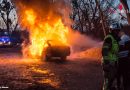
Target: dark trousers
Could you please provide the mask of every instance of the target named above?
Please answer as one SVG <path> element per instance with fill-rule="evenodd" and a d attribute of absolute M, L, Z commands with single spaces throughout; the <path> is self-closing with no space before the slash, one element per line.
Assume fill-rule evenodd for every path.
<path fill-rule="evenodd" d="M 121 80 L 123 78 L 124 68 L 124 64 L 125 66 L 124 61 L 125 58 L 120 58 L 118 62 L 118 68 L 117 73 L 118 71 L 117 78 L 117 82 L 118 90 L 120 88 L 122 83 Z"/>
<path fill-rule="evenodd" d="M 108 69 L 104 69 L 104 84 L 103 88 L 105 88 L 102 90 L 113 90 L 114 86 L 113 88 L 113 83 L 115 79 L 116 81 L 117 71 L 117 66 L 115 62 L 112 63 L 105 66 L 103 65 L 105 68 L 107 66 Z M 114 88 L 114 90 L 115 90 L 115 89 Z"/>
<path fill-rule="evenodd" d="M 130 90 L 130 59 L 126 58 L 120 58 L 118 64 L 118 68 L 117 81 L 117 86 L 120 87 L 121 83 L 121 76 L 123 79 L 123 86 L 124 90 Z"/>

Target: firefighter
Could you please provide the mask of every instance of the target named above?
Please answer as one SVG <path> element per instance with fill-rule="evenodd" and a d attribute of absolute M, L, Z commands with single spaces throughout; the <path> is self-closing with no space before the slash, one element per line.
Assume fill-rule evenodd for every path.
<path fill-rule="evenodd" d="M 113 88 L 113 83 L 115 79 L 116 81 L 117 71 L 117 64 L 118 58 L 119 44 L 118 45 L 119 40 L 120 40 L 118 36 L 120 29 L 112 29 L 111 32 L 112 33 L 110 33 L 105 37 L 102 49 L 103 62 L 102 63 L 104 74 L 104 83 L 103 90 L 113 90 L 114 86 Z"/>
<path fill-rule="evenodd" d="M 123 84 L 124 90 L 130 90 L 130 86 L 129 83 L 130 85 L 129 79 L 130 81 L 129 76 L 129 69 L 130 63 L 129 56 L 130 48 L 129 50 L 130 44 L 130 37 L 127 35 L 125 33 L 122 29 L 119 34 L 121 39 L 121 41 L 119 43 L 119 54 L 118 69 L 118 77 L 117 81 L 118 79 L 117 86 L 118 84 L 118 89 L 121 90 L 122 86 L 121 88 L 122 84 L 121 86 L 121 80 L 122 82 L 121 78 L 123 78 Z"/>

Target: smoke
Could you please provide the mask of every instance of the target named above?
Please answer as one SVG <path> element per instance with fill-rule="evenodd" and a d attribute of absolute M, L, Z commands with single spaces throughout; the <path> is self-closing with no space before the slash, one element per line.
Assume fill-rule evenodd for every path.
<path fill-rule="evenodd" d="M 71 30 L 72 31 L 68 34 L 70 34 L 69 37 L 68 41 L 69 39 L 69 43 L 71 46 L 71 50 L 72 48 L 71 52 L 72 52 L 69 58 L 69 59 L 73 59 L 78 58 L 76 59 L 81 58 L 85 58 L 89 59 L 88 58 L 97 60 L 98 58 L 98 60 L 101 59 L 102 55 L 101 57 L 101 53 L 102 49 L 101 51 L 102 43 L 102 42 L 97 40 L 93 40 L 93 39 L 85 35 L 78 33 L 80 32 L 74 31 Z"/>
<path fill-rule="evenodd" d="M 87 49 L 93 48 L 94 47 L 100 47 L 101 45 L 102 44 L 98 41 L 94 40 L 91 38 L 85 35 L 80 34 L 80 33 L 75 31 L 71 31 L 69 34 L 70 34 L 69 37 L 69 42 L 73 49 L 73 51 L 74 53 L 84 51 Z"/>

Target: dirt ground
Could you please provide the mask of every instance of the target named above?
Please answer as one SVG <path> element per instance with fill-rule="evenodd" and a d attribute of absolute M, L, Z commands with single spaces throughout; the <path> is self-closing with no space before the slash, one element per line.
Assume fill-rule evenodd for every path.
<path fill-rule="evenodd" d="M 84 58 L 80 59 L 77 58 L 73 59 L 68 59 L 67 61 L 55 60 L 46 62 L 40 60 L 23 58 L 19 48 L 0 48 L 0 90 L 101 90 L 103 81 L 102 74 L 101 64 L 99 60 L 92 60 Z"/>

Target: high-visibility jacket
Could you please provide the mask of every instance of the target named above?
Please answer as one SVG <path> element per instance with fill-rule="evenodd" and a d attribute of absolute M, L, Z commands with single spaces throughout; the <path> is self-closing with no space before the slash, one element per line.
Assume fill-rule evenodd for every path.
<path fill-rule="evenodd" d="M 114 62 L 118 60 L 118 57 L 119 45 L 116 39 L 114 39 L 114 38 L 110 33 L 109 36 L 108 34 L 104 40 L 104 42 L 102 50 L 106 52 L 107 52 L 107 54 L 103 54 L 103 61 L 108 60 L 106 61 L 113 62 Z M 106 43 L 105 41 L 106 39 L 110 39 L 112 41 L 110 43 Z M 109 45 L 110 44 L 112 45 Z"/>

